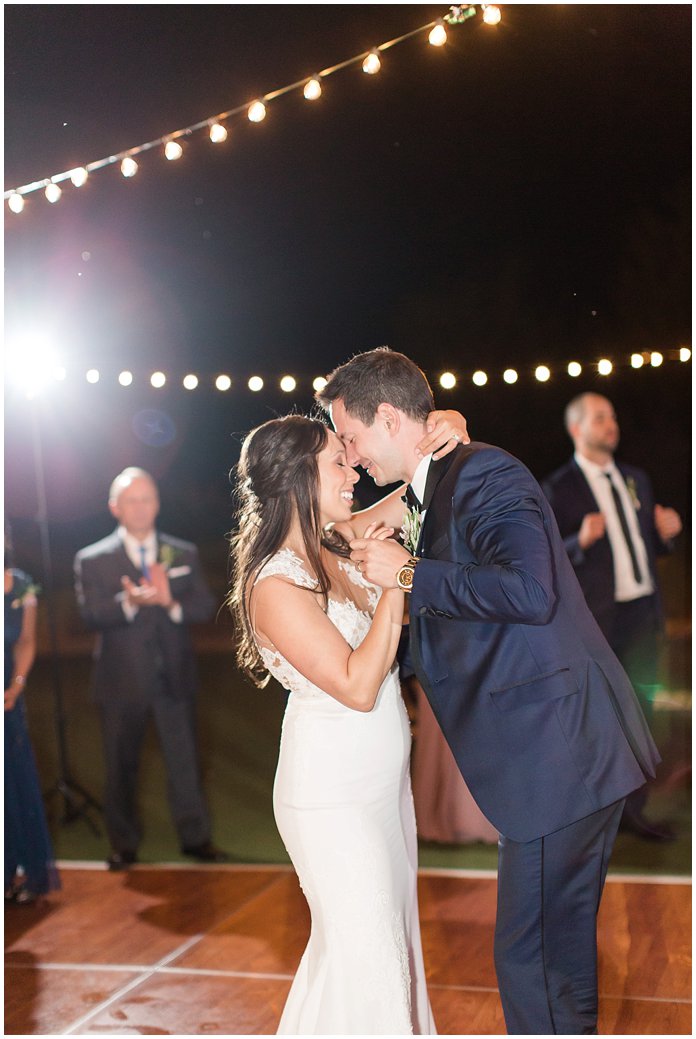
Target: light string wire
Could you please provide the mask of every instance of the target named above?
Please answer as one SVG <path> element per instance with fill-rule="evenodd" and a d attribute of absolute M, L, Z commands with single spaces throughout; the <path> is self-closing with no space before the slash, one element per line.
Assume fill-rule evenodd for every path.
<path fill-rule="evenodd" d="M 15 195 L 23 196 L 70 179 L 76 171 L 84 169 L 87 174 L 161 146 L 248 111 L 253 100 L 201 120 L 184 128 L 164 134 L 156 139 L 86 164 L 24 185 L 6 190 L 3 195 L 4 201 Z M 451 26 L 457 26 L 475 15 L 476 11 L 475 5 L 451 6 L 443 16 L 413 30 L 309 76 L 280 88 L 270 91 L 254 100 L 263 102 L 270 102 L 292 91 L 305 86 L 310 79 L 323 79 L 345 68 L 363 61 L 372 53 L 385 51 L 444 22 Z M 480 4 L 481 11 L 495 5 Z"/>

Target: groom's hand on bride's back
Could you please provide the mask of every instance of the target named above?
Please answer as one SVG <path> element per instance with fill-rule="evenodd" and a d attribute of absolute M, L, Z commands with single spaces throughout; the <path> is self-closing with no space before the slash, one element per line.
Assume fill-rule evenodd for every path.
<path fill-rule="evenodd" d="M 465 417 L 459 412 L 452 410 L 437 410 L 429 413 L 426 424 L 428 432 L 417 446 L 416 453 L 420 458 L 432 453 L 435 460 L 444 457 L 457 447 L 459 443 L 469 443 L 470 439 L 467 429 L 467 423 Z"/>

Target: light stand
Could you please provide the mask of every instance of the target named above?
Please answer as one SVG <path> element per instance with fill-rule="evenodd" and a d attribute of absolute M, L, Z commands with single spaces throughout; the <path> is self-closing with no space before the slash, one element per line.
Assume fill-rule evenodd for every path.
<path fill-rule="evenodd" d="M 101 812 L 103 807 L 92 796 L 73 779 L 69 765 L 66 736 L 65 718 L 58 649 L 57 627 L 55 622 L 53 571 L 50 544 L 41 434 L 36 400 L 31 401 L 34 468 L 37 499 L 37 511 L 36 518 L 40 533 L 43 577 L 51 656 L 55 728 L 58 752 L 58 779 L 45 796 L 47 800 L 58 794 L 62 798 L 63 810 L 61 821 L 64 825 L 82 817 L 96 836 L 101 836 L 100 830 L 88 813 L 89 808 Z"/>

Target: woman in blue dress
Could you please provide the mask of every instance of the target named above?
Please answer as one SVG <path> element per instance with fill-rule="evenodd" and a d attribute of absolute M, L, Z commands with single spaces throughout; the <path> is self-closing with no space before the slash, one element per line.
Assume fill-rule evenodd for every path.
<path fill-rule="evenodd" d="M 4 700 L 5 722 L 4 757 L 4 802 L 5 814 L 4 879 L 5 901 L 25 904 L 34 902 L 37 897 L 60 887 L 45 815 L 39 780 L 27 725 L 24 688 L 36 654 L 36 593 L 31 579 L 26 573 L 7 565 L 6 557 L 4 573 L 4 628 L 5 650 Z"/>

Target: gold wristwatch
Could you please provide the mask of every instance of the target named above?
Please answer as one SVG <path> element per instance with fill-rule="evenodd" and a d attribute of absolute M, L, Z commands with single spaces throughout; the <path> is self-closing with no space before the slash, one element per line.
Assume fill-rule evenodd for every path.
<path fill-rule="evenodd" d="M 415 557 L 411 557 L 398 571 L 396 575 L 396 580 L 399 588 L 409 592 L 412 588 L 414 571 L 419 559 Z"/>

